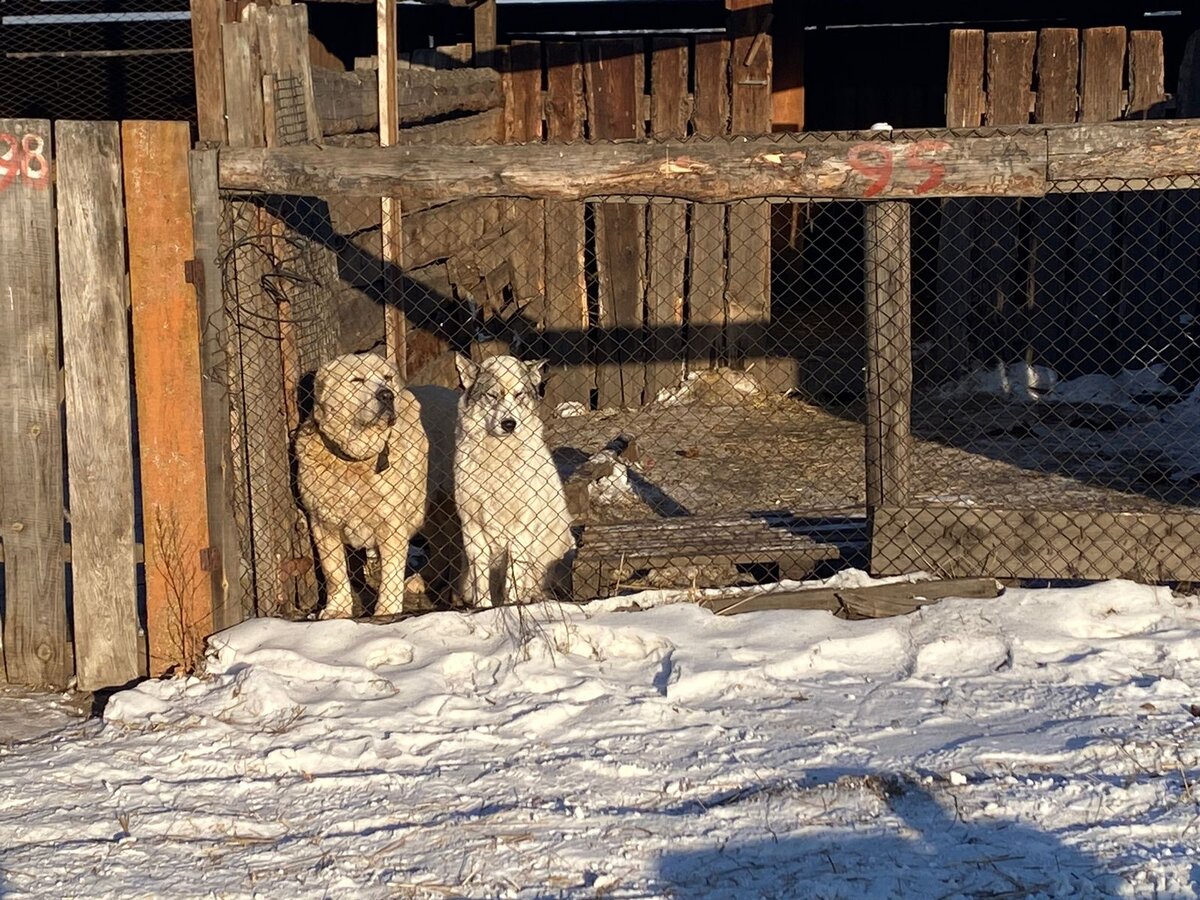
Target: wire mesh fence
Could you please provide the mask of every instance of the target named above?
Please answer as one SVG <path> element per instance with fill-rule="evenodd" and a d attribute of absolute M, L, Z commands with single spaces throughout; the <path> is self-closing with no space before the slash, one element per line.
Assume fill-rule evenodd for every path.
<path fill-rule="evenodd" d="M 6 86 L 0 105 L 1 117 L 63 119 L 139 119 L 194 120 L 196 111 L 189 6 L 186 0 L 119 0 L 98 4 L 84 0 L 6 0 L 0 21 L 0 82 Z"/>
<path fill-rule="evenodd" d="M 1200 373 L 1194 319 L 1200 264 L 1200 195 L 1190 190 L 1070 192 L 1040 198 L 920 200 L 895 205 L 899 219 L 867 214 L 871 202 L 779 199 L 708 205 L 661 198 L 608 197 L 582 202 L 479 198 L 405 211 L 401 222 L 382 222 L 379 200 L 226 194 L 224 278 L 244 580 L 262 614 L 397 612 L 433 605 L 523 602 L 556 593 L 581 599 L 648 587 L 702 589 L 806 578 L 850 565 L 877 570 L 1053 578 L 1131 575 L 1157 581 L 1185 579 L 1200 543 L 1196 386 Z M 901 447 L 877 451 L 905 455 L 867 521 L 868 398 Z M 870 328 L 889 366 L 866 377 Z"/>

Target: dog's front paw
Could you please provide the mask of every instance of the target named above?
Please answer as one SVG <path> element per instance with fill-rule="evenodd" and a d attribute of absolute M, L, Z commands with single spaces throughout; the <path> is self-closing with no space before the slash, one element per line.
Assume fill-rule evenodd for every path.
<path fill-rule="evenodd" d="M 321 610 L 318 616 L 319 620 L 324 620 L 348 618 L 352 618 L 352 610 L 350 609 L 328 605 Z"/>

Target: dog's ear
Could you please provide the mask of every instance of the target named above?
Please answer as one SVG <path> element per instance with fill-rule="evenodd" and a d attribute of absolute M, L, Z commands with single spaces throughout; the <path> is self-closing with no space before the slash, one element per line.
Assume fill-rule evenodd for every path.
<path fill-rule="evenodd" d="M 548 365 L 548 361 L 544 359 L 539 359 L 535 360 L 527 361 L 525 363 L 531 383 L 536 387 L 541 385 L 544 381 Z"/>
<path fill-rule="evenodd" d="M 479 370 L 478 364 L 466 357 L 460 354 L 455 354 L 455 361 L 457 370 L 461 384 L 464 390 L 470 390 L 478 376 Z"/>

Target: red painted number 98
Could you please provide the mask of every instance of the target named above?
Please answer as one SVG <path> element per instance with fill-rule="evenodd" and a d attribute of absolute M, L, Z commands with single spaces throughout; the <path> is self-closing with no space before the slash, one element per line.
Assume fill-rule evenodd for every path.
<path fill-rule="evenodd" d="M 50 183 L 50 164 L 46 157 L 46 140 L 40 134 L 27 133 L 19 138 L 12 134 L 0 133 L 0 190 L 4 190 L 17 181 L 37 189 L 47 188 Z"/>

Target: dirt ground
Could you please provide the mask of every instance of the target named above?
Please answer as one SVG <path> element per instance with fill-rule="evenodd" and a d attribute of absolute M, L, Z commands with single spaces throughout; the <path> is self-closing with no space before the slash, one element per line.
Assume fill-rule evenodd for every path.
<path fill-rule="evenodd" d="M 619 521 L 664 515 L 733 513 L 782 508 L 801 514 L 848 514 L 865 509 L 864 434 L 860 407 L 822 408 L 798 398 L 767 394 L 737 401 L 737 405 L 701 402 L 672 405 L 653 404 L 636 410 L 604 410 L 547 420 L 547 438 L 565 473 L 622 432 L 635 437 L 643 461 L 630 475 L 635 499 L 617 494 L 592 503 L 599 521 Z M 1017 508 L 1144 511 L 1200 511 L 1200 491 L 1194 483 L 1172 484 L 1156 466 L 1152 452 L 1118 465 L 1083 446 L 1097 434 L 1085 409 L 1079 422 L 1059 408 L 1053 421 L 1022 425 L 1019 413 L 987 406 L 943 405 L 928 401 L 914 408 L 915 451 L 912 501 Z"/>

